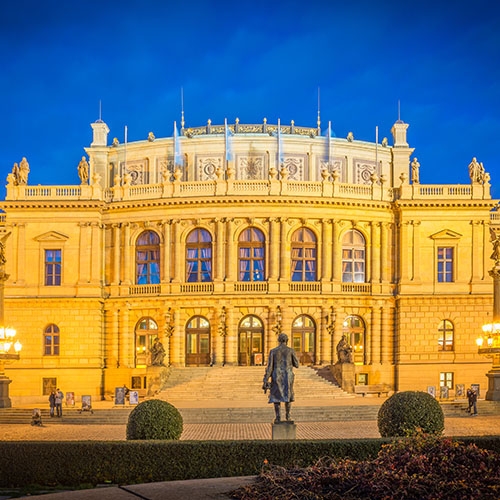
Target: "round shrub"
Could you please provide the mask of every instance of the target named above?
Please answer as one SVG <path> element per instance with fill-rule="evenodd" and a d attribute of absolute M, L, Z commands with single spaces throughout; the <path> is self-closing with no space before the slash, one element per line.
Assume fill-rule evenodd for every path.
<path fill-rule="evenodd" d="M 430 434 L 441 434 L 444 429 L 444 415 L 440 405 L 431 395 L 425 392 L 417 391 L 404 391 L 395 394 L 386 400 L 379 409 L 378 416 L 378 428 L 382 437 L 408 436 L 418 431 Z"/>
<path fill-rule="evenodd" d="M 183 420 L 179 411 L 172 405 L 168 402 L 156 399 L 151 399 L 141 403 L 130 413 L 126 430 L 126 436 L 127 440 L 165 440 L 163 439 L 175 440 L 179 439 L 182 433 L 183 427 Z"/>

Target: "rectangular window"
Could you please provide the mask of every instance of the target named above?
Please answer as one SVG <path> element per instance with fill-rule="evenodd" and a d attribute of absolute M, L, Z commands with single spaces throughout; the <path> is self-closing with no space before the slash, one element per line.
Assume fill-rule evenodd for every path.
<path fill-rule="evenodd" d="M 453 379 L 454 381 L 454 376 L 453 372 L 441 372 L 440 375 L 440 387 L 446 387 L 449 389 L 453 389 L 454 384 Z"/>
<path fill-rule="evenodd" d="M 62 261 L 61 252 L 60 248 L 55 250 L 45 250 L 45 286 L 61 286 L 61 275 Z"/>
<path fill-rule="evenodd" d="M 454 249 L 451 247 L 438 247 L 437 252 L 437 274 L 438 282 L 454 282 L 453 271 Z"/>
<path fill-rule="evenodd" d="M 56 390 L 57 386 L 57 379 L 55 378 L 44 378 L 42 379 L 43 391 L 43 395 L 48 396 L 51 392 Z"/>

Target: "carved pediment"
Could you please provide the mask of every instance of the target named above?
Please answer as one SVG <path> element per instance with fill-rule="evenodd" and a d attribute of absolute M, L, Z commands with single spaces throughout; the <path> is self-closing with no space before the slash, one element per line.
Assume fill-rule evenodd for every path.
<path fill-rule="evenodd" d="M 50 231 L 50 232 L 45 233 L 38 236 L 34 238 L 36 240 L 34 241 L 43 242 L 64 242 L 68 240 L 69 238 L 68 236 L 54 231 Z"/>
<path fill-rule="evenodd" d="M 463 236 L 462 235 L 456 232 L 449 229 L 446 229 L 441 231 L 430 236 L 430 238 L 435 239 L 459 239 Z"/>

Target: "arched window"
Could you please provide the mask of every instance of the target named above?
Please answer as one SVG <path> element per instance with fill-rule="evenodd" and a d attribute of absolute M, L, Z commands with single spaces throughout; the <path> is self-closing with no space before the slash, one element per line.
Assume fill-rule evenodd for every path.
<path fill-rule="evenodd" d="M 239 326 L 239 353 L 238 361 L 239 365 L 249 366 L 252 365 L 263 365 L 263 341 L 264 327 L 262 321 L 256 316 L 250 315 L 243 318 Z"/>
<path fill-rule="evenodd" d="M 205 366 L 210 365 L 211 360 L 210 345 L 210 325 L 207 319 L 201 316 L 194 316 L 188 323 L 186 327 L 186 366 Z"/>
<path fill-rule="evenodd" d="M 365 324 L 362 318 L 355 315 L 347 316 L 343 323 L 343 333 L 353 350 L 353 360 L 355 364 L 365 364 L 366 331 Z"/>
<path fill-rule="evenodd" d="M 54 324 L 50 324 L 45 328 L 43 336 L 44 351 L 44 355 L 49 356 L 58 356 L 60 353 L 60 332 L 58 326 Z"/>
<path fill-rule="evenodd" d="M 156 284 L 160 283 L 160 240 L 158 234 L 153 231 L 145 231 L 139 235 L 136 244 L 136 284 Z"/>
<path fill-rule="evenodd" d="M 203 229 L 195 229 L 188 235 L 186 247 L 186 282 L 208 282 L 212 281 L 212 239 L 210 233 Z"/>
<path fill-rule="evenodd" d="M 365 256 L 366 252 L 365 247 L 365 240 L 363 236 L 359 231 L 353 229 L 346 232 L 342 241 L 342 282 L 349 283 L 361 283 L 365 282 Z"/>
<path fill-rule="evenodd" d="M 158 336 L 158 325 L 151 317 L 143 317 L 136 325 L 135 331 L 136 339 L 136 367 L 145 367 L 150 364 L 150 352 L 153 345 L 154 341 Z"/>
<path fill-rule="evenodd" d="M 238 249 L 239 261 L 239 281 L 264 281 L 264 246 L 265 238 L 263 232 L 256 228 L 248 228 L 241 233 L 239 237 Z"/>
<path fill-rule="evenodd" d="M 314 321 L 308 316 L 304 315 L 300 315 L 293 321 L 292 328 L 292 344 L 301 364 L 313 364 L 315 360 L 314 352 L 316 327 Z"/>
<path fill-rule="evenodd" d="M 454 326 L 452 322 L 448 320 L 443 320 L 439 323 L 438 330 L 438 351 L 454 351 Z"/>
<path fill-rule="evenodd" d="M 310 230 L 303 227 L 294 232 L 292 236 L 291 249 L 291 266 L 292 281 L 316 281 L 316 272 L 317 264 L 316 259 L 317 254 L 316 235 Z"/>

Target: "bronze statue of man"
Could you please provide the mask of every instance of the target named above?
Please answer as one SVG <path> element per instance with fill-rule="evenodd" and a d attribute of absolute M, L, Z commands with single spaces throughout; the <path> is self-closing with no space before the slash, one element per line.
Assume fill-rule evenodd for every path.
<path fill-rule="evenodd" d="M 266 370 L 263 381 L 263 389 L 265 393 L 270 389 L 269 403 L 274 403 L 275 413 L 275 423 L 281 422 L 281 402 L 285 403 L 286 418 L 287 422 L 291 420 L 290 416 L 291 404 L 294 400 L 294 393 L 293 388 L 294 378 L 293 367 L 298 368 L 299 363 L 294 349 L 287 346 L 288 338 L 287 334 L 281 333 L 278 337 L 279 345 L 270 351 Z"/>

